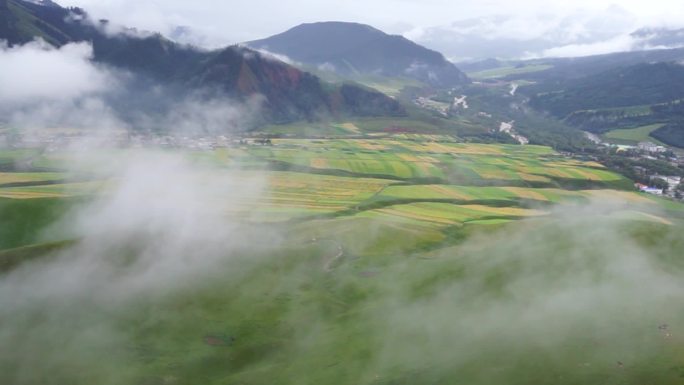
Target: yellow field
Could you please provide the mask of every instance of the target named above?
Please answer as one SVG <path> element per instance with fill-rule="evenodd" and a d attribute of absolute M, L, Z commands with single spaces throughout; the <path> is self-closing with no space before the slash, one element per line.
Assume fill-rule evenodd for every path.
<path fill-rule="evenodd" d="M 58 180 L 64 178 L 64 174 L 60 173 L 44 173 L 40 172 L 32 173 L 16 173 L 0 172 L 0 185 L 4 184 L 15 183 L 36 182 L 52 180 Z"/>

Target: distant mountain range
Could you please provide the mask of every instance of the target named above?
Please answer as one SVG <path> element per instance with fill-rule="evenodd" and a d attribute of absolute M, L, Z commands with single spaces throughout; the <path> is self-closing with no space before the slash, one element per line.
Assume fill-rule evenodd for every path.
<path fill-rule="evenodd" d="M 345 76 L 358 76 L 377 75 L 391 77 L 405 77 L 412 78 L 431 85 L 443 87 L 452 87 L 467 84 L 469 81 L 466 75 L 440 53 L 421 46 L 401 36 L 387 34 L 368 25 L 344 22 L 321 22 L 300 25 L 282 33 L 260 40 L 244 43 L 250 47 L 286 56 L 293 61 L 304 65 L 335 72 Z"/>
<path fill-rule="evenodd" d="M 64 8 L 52 2 L 9 0 L 0 0 L 0 39 L 6 40 L 11 45 L 22 44 L 40 37 L 56 47 L 72 42 L 86 41 L 92 43 L 95 61 L 126 70 L 162 83 L 189 90 L 201 89 L 221 93 L 241 101 L 257 94 L 264 96 L 264 120 L 268 122 L 289 122 L 299 120 L 313 120 L 327 116 L 393 116 L 406 114 L 403 107 L 396 101 L 381 93 L 355 84 L 336 85 L 327 83 L 315 76 L 283 62 L 262 56 L 257 52 L 245 47 L 234 46 L 214 51 L 204 51 L 176 43 L 160 35 L 129 30 L 114 35 L 103 32 L 108 21 L 93 22 L 89 20 L 84 10 L 77 8 Z"/>

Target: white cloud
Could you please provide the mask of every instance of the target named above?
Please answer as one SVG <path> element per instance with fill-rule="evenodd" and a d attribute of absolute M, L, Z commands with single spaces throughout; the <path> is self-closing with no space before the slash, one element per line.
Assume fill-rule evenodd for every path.
<path fill-rule="evenodd" d="M 112 86 L 112 79 L 107 72 L 99 69 L 89 61 L 92 55 L 92 47 L 87 43 L 72 43 L 56 49 L 39 40 L 22 46 L 0 49 L 0 101 L 7 103 L 20 103 L 29 101 L 48 100 L 70 100 L 86 94 L 102 91 Z"/>
<path fill-rule="evenodd" d="M 627 35 L 623 35 L 609 40 L 585 44 L 571 44 L 544 50 L 540 56 L 543 57 L 572 57 L 596 55 L 618 52 L 630 51 L 635 45 L 638 40 Z"/>
<path fill-rule="evenodd" d="M 286 55 L 272 52 L 267 49 L 263 48 L 259 49 L 255 49 L 250 47 L 249 48 L 256 51 L 260 53 L 263 57 L 283 62 L 290 65 L 297 66 L 301 66 L 301 63 L 297 62 Z"/>

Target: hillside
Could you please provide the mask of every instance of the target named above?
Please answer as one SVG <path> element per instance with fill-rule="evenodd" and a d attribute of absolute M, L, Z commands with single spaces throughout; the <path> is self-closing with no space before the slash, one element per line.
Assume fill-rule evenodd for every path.
<path fill-rule="evenodd" d="M 401 36 L 389 35 L 368 25 L 342 22 L 320 22 L 300 25 L 282 33 L 267 38 L 245 43 L 250 47 L 283 55 L 304 65 L 328 69 L 347 76 L 380 75 L 392 77 L 408 77 L 436 86 L 452 87 L 468 83 L 467 77 L 441 54 L 421 46 Z"/>
<path fill-rule="evenodd" d="M 189 92 L 197 89 L 218 91 L 239 100 L 258 94 L 265 98 L 264 115 L 266 121 L 279 123 L 300 120 L 310 120 L 327 116 L 351 115 L 368 116 L 393 116 L 406 114 L 397 102 L 382 94 L 357 85 L 334 85 L 325 83 L 317 77 L 277 60 L 264 58 L 256 52 L 246 48 L 233 46 L 214 51 L 201 51 L 189 46 L 180 45 L 160 35 L 129 30 L 117 35 L 106 34 L 87 20 L 87 15 L 83 10 L 63 8 L 53 3 L 42 5 L 15 0 L 3 0 L 0 6 L 0 38 L 8 41 L 10 45 L 21 44 L 40 37 L 54 46 L 61 46 L 70 42 L 87 41 L 92 42 L 95 61 L 132 72 L 137 75 L 150 78 L 164 85 L 171 85 Z M 345 97 L 350 91 L 368 102 L 363 109 L 358 108 L 357 102 Z"/>
<path fill-rule="evenodd" d="M 545 111 L 573 125 L 589 131 L 600 133 L 619 128 L 630 128 L 662 123 L 664 126 L 654 131 L 652 136 L 668 144 L 682 146 L 681 133 L 684 116 L 679 100 L 684 98 L 684 67 L 678 63 L 663 62 L 659 63 L 646 63 L 625 67 L 618 67 L 598 74 L 556 83 L 549 82 L 527 87 L 523 91 L 531 95 L 530 103 L 534 108 Z"/>
<path fill-rule="evenodd" d="M 654 63 L 652 64 L 640 64 L 628 67 L 620 67 L 594 75 L 578 79 L 568 83 L 561 89 L 541 93 L 532 98 L 532 104 L 562 118 L 575 111 L 582 110 L 620 107 L 662 103 L 684 97 L 684 67 L 675 63 Z"/>

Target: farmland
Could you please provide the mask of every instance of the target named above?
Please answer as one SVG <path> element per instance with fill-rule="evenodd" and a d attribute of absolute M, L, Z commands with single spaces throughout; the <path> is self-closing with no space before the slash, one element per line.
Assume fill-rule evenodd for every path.
<path fill-rule="evenodd" d="M 257 197 L 233 197 L 231 205 L 222 204 L 219 196 L 215 196 L 217 206 L 251 221 L 278 222 L 311 218 L 359 217 L 404 223 L 407 219 L 441 227 L 485 219 L 507 221 L 541 214 L 537 211 L 521 209 L 528 207 L 540 208 L 562 203 L 586 202 L 595 197 L 597 191 L 623 190 L 626 197 L 647 203 L 653 203 L 631 191 L 631 182 L 607 170 L 600 164 L 563 158 L 547 147 L 533 146 L 465 144 L 453 137 L 436 135 L 403 134 L 390 137 L 381 136 L 359 139 L 274 139 L 272 145 L 244 145 L 207 152 L 183 153 L 183 158 L 203 169 L 198 184 L 230 178 L 234 183 L 248 185 L 257 179 L 264 189 Z M 72 156 L 64 153 L 43 154 L 16 152 L 4 152 L 3 157 L 16 163 L 29 159 L 38 171 L 0 172 L 0 199 L 23 199 L 85 197 L 106 194 L 116 187 L 117 181 L 102 173 L 87 172 L 87 165 L 72 160 Z M 105 156 L 134 156 L 134 150 L 111 150 Z M 489 210 L 467 208 L 473 205 L 493 206 Z M 101 152 L 90 164 L 103 164 Z M 409 214 L 426 210 L 431 212 L 427 215 Z M 514 212 L 506 208 L 522 208 Z"/>
<path fill-rule="evenodd" d="M 317 214 L 333 214 L 381 203 L 387 205 L 394 201 L 444 201 L 463 202 L 494 201 L 514 205 L 533 201 L 551 203 L 587 198 L 582 190 L 605 188 L 630 189 L 630 182 L 597 164 L 564 159 L 545 147 L 531 146 L 464 144 L 451 137 L 435 135 L 399 135 L 391 138 L 343 139 L 275 139 L 271 146 L 245 145 L 241 147 L 220 149 L 213 152 L 185 154 L 189 161 L 206 167 L 203 178 L 207 180 L 225 177 L 248 181 L 252 178 L 264 180 L 266 188 L 259 200 L 232 210 L 258 213 L 261 220 L 276 221 Z M 104 193 L 116 183 L 101 175 L 84 174 L 83 165 L 75 166 L 81 170 L 68 170 L 61 168 L 71 160 L 67 154 L 57 154 L 33 156 L 30 163 L 51 171 L 25 172 L 5 172 L 0 174 L 0 197 L 16 199 L 73 197 Z M 5 158 L 28 159 L 26 154 L 6 153 Z"/>
<path fill-rule="evenodd" d="M 1 313 L 4 328 L 21 332 L 1 340 L 19 348 L 11 354 L 0 353 L 0 383 L 39 383 L 48 376 L 54 383 L 227 384 L 400 384 L 579 383 L 638 384 L 642 377 L 660 384 L 680 384 L 682 371 L 684 317 L 680 276 L 684 265 L 676 252 L 683 246 L 680 234 L 684 213 L 680 204 L 635 193 L 629 181 L 596 163 L 566 159 L 547 147 L 461 143 L 455 136 L 401 134 L 338 138 L 275 138 L 270 145 L 244 143 L 208 151 L 114 149 L 87 154 L 0 151 L 5 166 L 0 177 L 0 272 L 17 281 L 12 297 L 47 300 L 7 302 L 13 311 Z M 117 173 L 114 160 L 144 159 Z M 60 364 L 25 368 L 24 362 L 49 361 L 59 356 Z M 52 274 L 65 277 L 63 287 L 43 280 Z M 358 125 L 337 127 L 353 137 Z M 87 296 L 71 292 L 86 287 Z"/>

